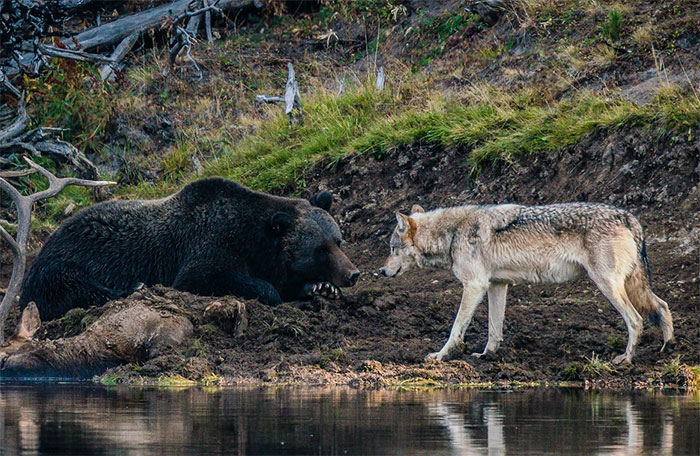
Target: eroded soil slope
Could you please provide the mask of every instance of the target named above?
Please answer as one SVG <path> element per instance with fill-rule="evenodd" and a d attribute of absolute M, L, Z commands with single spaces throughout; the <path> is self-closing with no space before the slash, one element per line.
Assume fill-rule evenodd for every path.
<path fill-rule="evenodd" d="M 182 352 L 111 372 L 111 379 L 141 380 L 174 373 L 196 380 L 214 372 L 228 381 L 259 382 L 350 383 L 358 386 L 433 380 L 449 383 L 473 381 L 546 381 L 602 379 L 607 383 L 647 385 L 650 379 L 672 383 L 684 380 L 664 373 L 674 357 L 689 365 L 700 365 L 700 281 L 700 191 L 698 187 L 700 144 L 694 131 L 689 139 L 654 134 L 640 129 L 594 137 L 572 149 L 550 156 L 537 156 L 533 161 L 487 166 L 475 179 L 463 165 L 464 152 L 417 145 L 382 157 L 358 156 L 319 166 L 307 179 L 309 192 L 325 187 L 337 194 L 335 213 L 345 233 L 349 255 L 363 272 L 362 280 L 339 300 L 289 303 L 273 308 L 247 301 L 249 324 L 244 334 L 234 338 L 214 325 L 196 324 L 196 339 Z M 448 272 L 418 271 L 390 280 L 375 273 L 388 253 L 388 236 L 394 225 L 394 212 L 418 203 L 427 208 L 464 203 L 510 202 L 539 204 L 566 201 L 602 201 L 628 208 L 638 216 L 646 230 L 654 290 L 669 303 L 673 313 L 677 342 L 671 350 L 660 355 L 661 331 L 646 324 L 634 366 L 618 368 L 613 374 L 596 373 L 589 362 L 594 353 L 606 362 L 624 349 L 627 333 L 621 317 L 587 278 L 563 285 L 521 285 L 510 288 L 503 343 L 494 359 L 476 360 L 469 355 L 484 348 L 487 335 L 487 306 L 481 305 L 466 335 L 464 354 L 448 363 L 422 363 L 423 356 L 440 348 L 447 337 L 460 300 L 461 286 Z M 175 294 L 178 305 L 187 306 L 191 295 Z"/>

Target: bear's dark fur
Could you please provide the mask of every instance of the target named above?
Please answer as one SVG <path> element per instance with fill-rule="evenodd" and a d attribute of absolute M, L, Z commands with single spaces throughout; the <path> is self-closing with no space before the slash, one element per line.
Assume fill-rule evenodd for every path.
<path fill-rule="evenodd" d="M 219 178 L 208 178 L 190 184 L 174 195 L 158 200 L 130 201 L 112 201 L 90 207 L 68 220 L 50 236 L 27 276 L 20 302 L 22 308 L 34 300 L 43 319 L 53 319 L 73 308 L 100 304 L 129 294 L 142 283 L 146 285 L 161 284 L 201 295 L 233 295 L 245 298 L 255 298 L 269 304 L 295 299 L 317 289 L 314 284 L 328 281 L 336 287 L 352 286 L 360 273 L 340 249 L 341 233 L 328 211 L 333 198 L 326 192 L 311 197 L 312 205 L 308 200 L 278 197 L 252 191 L 232 181 Z"/>

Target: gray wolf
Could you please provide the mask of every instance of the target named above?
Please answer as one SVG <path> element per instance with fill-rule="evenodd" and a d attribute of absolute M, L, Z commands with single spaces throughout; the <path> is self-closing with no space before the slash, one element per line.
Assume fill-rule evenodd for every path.
<path fill-rule="evenodd" d="M 43 320 L 59 317 L 71 308 L 95 305 L 129 294 L 141 284 L 149 285 L 159 284 L 202 295 L 229 295 L 256 299 L 268 304 L 320 294 L 336 298 L 340 288 L 355 285 L 359 272 L 340 247 L 342 239 L 340 229 L 328 212 L 332 202 L 330 194 L 315 195 L 311 200 L 279 197 L 252 191 L 235 182 L 219 178 L 208 178 L 191 183 L 175 194 L 159 200 L 127 201 L 111 201 L 93 206 L 80 212 L 60 226 L 48 239 L 27 276 L 20 302 L 22 309 L 31 301 L 36 302 Z"/>
<path fill-rule="evenodd" d="M 484 294 L 488 294 L 488 341 L 483 353 L 474 353 L 477 357 L 496 352 L 502 339 L 502 331 L 508 285 L 524 282 L 540 282 L 559 283 L 570 280 L 585 272 L 624 319 L 628 332 L 628 343 L 624 353 L 614 358 L 614 364 L 631 363 L 642 328 L 643 316 L 651 317 L 661 324 L 665 346 L 673 340 L 672 318 L 667 304 L 651 291 L 643 229 L 633 214 L 622 209 L 602 204 L 586 203 L 568 203 L 541 206 L 501 205 L 469 205 L 425 211 L 419 206 L 414 206 L 411 215 L 396 214 L 397 223 L 390 240 L 391 253 L 380 273 L 390 277 L 405 273 L 414 266 L 450 268 L 463 285 L 462 300 L 448 340 L 439 352 L 428 355 L 426 359 L 445 360 L 450 356 L 460 344 L 474 313 Z"/>

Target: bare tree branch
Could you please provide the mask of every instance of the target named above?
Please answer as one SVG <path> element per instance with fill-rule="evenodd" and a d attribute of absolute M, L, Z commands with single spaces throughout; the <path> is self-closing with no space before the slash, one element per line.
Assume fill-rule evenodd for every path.
<path fill-rule="evenodd" d="M 109 64 L 116 63 L 111 57 L 107 57 L 100 54 L 96 54 L 80 51 L 68 49 L 62 49 L 49 45 L 39 44 L 37 47 L 37 51 L 42 54 L 54 57 L 58 57 L 82 61 L 95 61 Z"/>
<path fill-rule="evenodd" d="M 64 44 L 73 48 L 77 45 L 82 49 L 89 49 L 114 44 L 132 33 L 146 31 L 160 24 L 164 17 L 174 18 L 172 22 L 176 23 L 194 13 L 199 14 L 205 12 L 200 10 L 190 14 L 186 13 L 192 0 L 179 0 L 138 13 L 126 16 L 76 34 L 73 38 L 64 40 Z M 253 4 L 252 0 L 220 0 L 215 7 L 220 8 L 240 8 Z"/>
<path fill-rule="evenodd" d="M 119 45 L 115 48 L 110 57 L 113 62 L 103 66 L 100 71 L 102 80 L 106 81 L 110 79 L 114 76 L 114 70 L 126 55 L 133 47 L 141 34 L 134 32 L 122 40 Z"/>
<path fill-rule="evenodd" d="M 256 95 L 256 101 L 268 103 L 284 103 L 285 111 L 289 118 L 290 124 L 296 120 L 300 122 L 302 121 L 303 112 L 298 88 L 295 76 L 295 72 L 292 64 L 288 62 L 288 77 L 286 85 L 285 96 L 283 97 L 260 95 Z M 295 117 L 294 114 L 295 108 L 299 114 Z"/>
<path fill-rule="evenodd" d="M 17 109 L 17 116 L 14 122 L 9 126 L 0 132 L 0 143 L 4 143 L 13 139 L 20 135 L 25 129 L 29 121 L 25 106 L 25 101 L 24 94 L 21 94 Z"/>
<path fill-rule="evenodd" d="M 21 170 L 17 171 L 13 170 L 8 170 L 0 171 L 0 178 L 14 178 L 23 177 L 29 175 L 30 175 L 36 172 L 36 170 L 32 169 L 28 169 L 24 170 Z"/>
<path fill-rule="evenodd" d="M 256 102 L 273 103 L 285 103 L 285 98 L 276 96 L 256 95 Z"/>
<path fill-rule="evenodd" d="M 205 14 L 205 29 L 206 37 L 208 42 L 212 42 L 213 41 L 213 37 L 211 27 L 211 11 L 206 11 Z M 209 0 L 203 0 L 203 3 L 205 7 L 209 7 Z M 215 4 L 219 2 L 217 1 L 216 0 Z"/>
<path fill-rule="evenodd" d="M 11 83 L 7 78 L 5 74 L 1 69 L 0 72 L 0 83 L 2 84 L 11 92 L 16 96 L 19 97 L 21 96 L 21 92 L 15 87 Z"/>
<path fill-rule="evenodd" d="M 285 97 L 285 113 L 290 116 L 294 108 L 297 107 L 301 110 L 301 106 L 298 88 L 295 77 L 295 74 L 292 63 L 288 63 L 288 78 L 286 86 Z"/>
<path fill-rule="evenodd" d="M 384 87 L 385 83 L 385 77 L 384 68 L 385 67 L 381 66 L 378 71 L 376 82 L 376 88 L 381 91 Z"/>
<path fill-rule="evenodd" d="M 4 326 L 11 306 L 20 290 L 26 268 L 26 252 L 30 226 L 32 205 L 37 201 L 55 196 L 68 185 L 78 185 L 88 187 L 99 187 L 116 184 L 115 182 L 105 181 L 95 181 L 73 178 L 58 178 L 40 165 L 25 157 L 27 164 L 49 180 L 49 189 L 25 196 L 0 176 L 0 187 L 9 194 L 15 205 L 17 213 L 17 234 L 15 239 L 0 225 L 0 235 L 10 246 L 13 252 L 13 270 L 7 290 L 0 304 L 0 345 L 4 340 Z"/>
<path fill-rule="evenodd" d="M 49 180 L 49 188 L 45 190 L 26 197 L 32 203 L 40 200 L 49 198 L 54 196 L 63 190 L 67 185 L 77 185 L 89 187 L 101 187 L 109 185 L 116 185 L 116 182 L 108 181 L 97 181 L 74 178 L 58 178 L 41 166 L 35 163 L 27 157 L 24 157 L 25 161 L 33 168 L 37 170 L 41 174 Z"/>

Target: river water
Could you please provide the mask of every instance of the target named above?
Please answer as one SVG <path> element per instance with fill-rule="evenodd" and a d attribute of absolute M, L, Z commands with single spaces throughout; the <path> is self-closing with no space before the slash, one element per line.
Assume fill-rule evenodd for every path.
<path fill-rule="evenodd" d="M 700 455 L 700 393 L 668 392 L 623 393 L 562 389 L 548 389 L 513 391 L 447 390 L 431 391 L 359 391 L 341 388 L 195 388 L 179 389 L 102 387 L 87 385 L 4 385 L 0 386 L 0 454 L 168 455 L 189 454 L 459 454 L 463 455 L 538 454 L 639 454 Z"/>

